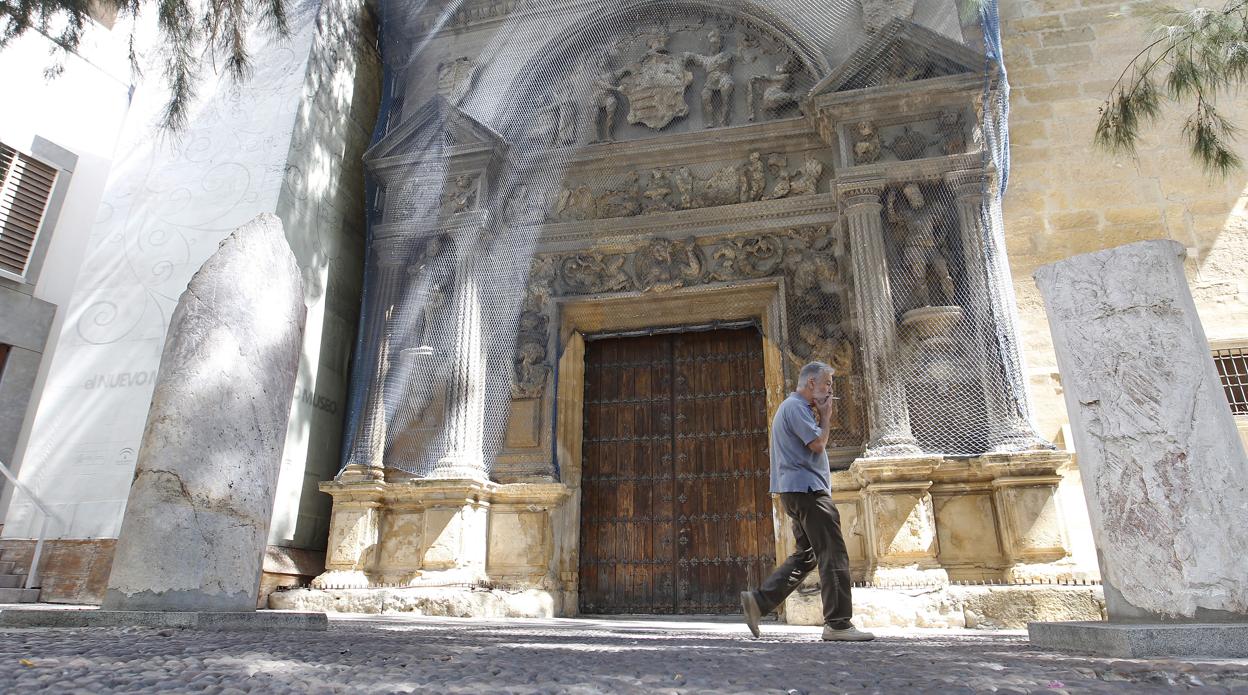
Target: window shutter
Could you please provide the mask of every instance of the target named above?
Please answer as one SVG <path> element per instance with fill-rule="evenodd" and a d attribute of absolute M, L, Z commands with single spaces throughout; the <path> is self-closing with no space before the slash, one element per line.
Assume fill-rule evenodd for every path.
<path fill-rule="evenodd" d="M 56 169 L 24 154 L 0 142 L 0 270 L 20 276 L 24 275 L 32 253 L 36 237 L 58 173 Z"/>

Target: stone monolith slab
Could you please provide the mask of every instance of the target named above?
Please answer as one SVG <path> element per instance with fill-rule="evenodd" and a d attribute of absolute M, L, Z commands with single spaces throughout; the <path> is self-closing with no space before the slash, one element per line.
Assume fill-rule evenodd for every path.
<path fill-rule="evenodd" d="M 107 611 L 255 611 L 262 563 L 300 353 L 305 312 L 300 272 L 276 215 L 264 214 L 234 231 L 191 279 L 172 316 L 103 605 Z"/>
<path fill-rule="evenodd" d="M 1176 242 L 1159 239 L 1074 257 L 1039 269 L 1035 275 L 1047 309 L 1105 588 L 1110 623 L 1241 623 L 1248 631 L 1248 464 L 1184 275 L 1185 249 Z"/>

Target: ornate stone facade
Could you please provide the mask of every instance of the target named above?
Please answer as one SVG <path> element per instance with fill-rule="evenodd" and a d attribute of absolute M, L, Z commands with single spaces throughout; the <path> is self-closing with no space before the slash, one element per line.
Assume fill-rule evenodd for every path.
<path fill-rule="evenodd" d="M 986 339 L 1009 315 L 983 305 L 1002 281 L 987 268 L 982 207 L 967 181 L 991 181 L 974 125 L 983 94 L 982 58 L 957 42 L 896 17 L 881 21 L 856 54 L 826 66 L 798 31 L 776 32 L 773 18 L 672 2 L 668 12 L 646 15 L 631 4 L 553 37 L 528 66 L 510 72 L 486 63 L 459 104 L 469 108 L 478 89 L 505 95 L 514 108 L 485 125 L 444 99 L 435 118 L 415 117 L 396 127 L 372 152 L 369 163 L 383 188 L 374 233 L 409 239 L 403 264 L 430 256 L 423 240 L 448 235 L 457 240 L 451 273 L 458 289 L 445 298 L 430 290 L 426 306 L 447 307 L 421 322 L 441 321 L 443 341 L 420 340 L 446 368 L 413 374 L 446 387 L 427 407 L 454 436 L 433 475 L 398 454 L 397 442 L 417 440 L 418 421 L 384 434 L 362 465 L 321 488 L 336 499 L 327 587 L 397 582 L 415 588 L 501 580 L 550 597 L 544 614 L 576 612 L 585 339 L 598 334 L 752 321 L 762 332 L 769 413 L 777 406 L 803 363 L 817 359 L 834 365 L 841 401 L 833 438 L 837 500 L 849 532 L 855 576 L 880 583 L 1073 577 L 1061 514 L 1050 514 L 1069 455 L 1042 449 L 1011 389 L 1011 358 Z M 479 316 L 513 330 L 505 357 L 509 411 L 492 423 L 485 361 L 496 359 L 488 340 L 473 340 L 473 296 L 464 293 L 465 278 L 505 277 L 520 285 Z M 442 195 L 416 215 L 391 190 L 407 190 L 414 178 Z M 464 28 L 501 22 L 503 5 L 466 6 Z M 369 335 L 394 336 L 401 320 L 378 299 Z M 505 242 L 514 256 L 488 274 L 479 253 Z M 875 3 L 876 10 L 908 17 L 913 3 Z M 911 58 L 904 66 L 870 58 L 895 53 Z M 492 535 L 503 527 L 515 530 L 511 546 Z M 1033 512 L 1041 528 L 1024 529 L 1021 517 Z M 405 384 L 381 378 L 370 393 Z M 778 553 L 793 541 L 780 523 Z M 408 285 L 434 287 L 423 270 Z M 483 406 L 486 420 L 474 437 L 470 431 Z M 589 24 L 611 36 L 589 41 Z M 453 143 L 415 152 L 415 143 Z M 940 402 L 971 404 L 941 411 Z"/>

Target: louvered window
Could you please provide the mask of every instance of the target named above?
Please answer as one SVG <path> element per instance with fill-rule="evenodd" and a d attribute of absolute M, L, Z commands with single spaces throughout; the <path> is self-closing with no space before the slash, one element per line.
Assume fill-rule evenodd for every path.
<path fill-rule="evenodd" d="M 31 258 L 37 235 L 58 173 L 56 169 L 22 153 L 0 142 L 0 272 L 23 277 Z"/>

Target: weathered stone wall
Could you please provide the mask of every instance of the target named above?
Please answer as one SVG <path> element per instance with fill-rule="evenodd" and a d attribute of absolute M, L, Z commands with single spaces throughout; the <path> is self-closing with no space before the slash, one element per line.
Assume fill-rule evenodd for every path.
<path fill-rule="evenodd" d="M 1042 434 L 1068 447 L 1074 444 L 1061 434 L 1067 418 L 1045 312 L 1031 274 L 1038 266 L 1068 257 L 1144 239 L 1170 238 L 1188 248 L 1187 272 L 1199 314 L 1211 342 L 1248 338 L 1248 204 L 1244 194 L 1248 173 L 1238 171 L 1226 181 L 1209 180 L 1190 159 L 1178 130 L 1187 112 L 1170 108 L 1159 126 L 1148 129 L 1137 159 L 1111 157 L 1091 148 L 1099 107 L 1128 61 L 1149 41 L 1146 22 L 1131 13 L 1147 3 L 1137 0 L 1005 0 L 1000 6 L 1005 57 L 1012 89 L 1010 189 L 1003 202 L 1008 250 L 1020 312 L 1021 338 L 1030 373 L 1034 410 Z M 1218 106 L 1241 125 L 1248 120 L 1248 108 L 1234 108 L 1235 100 L 1223 99 Z"/>

